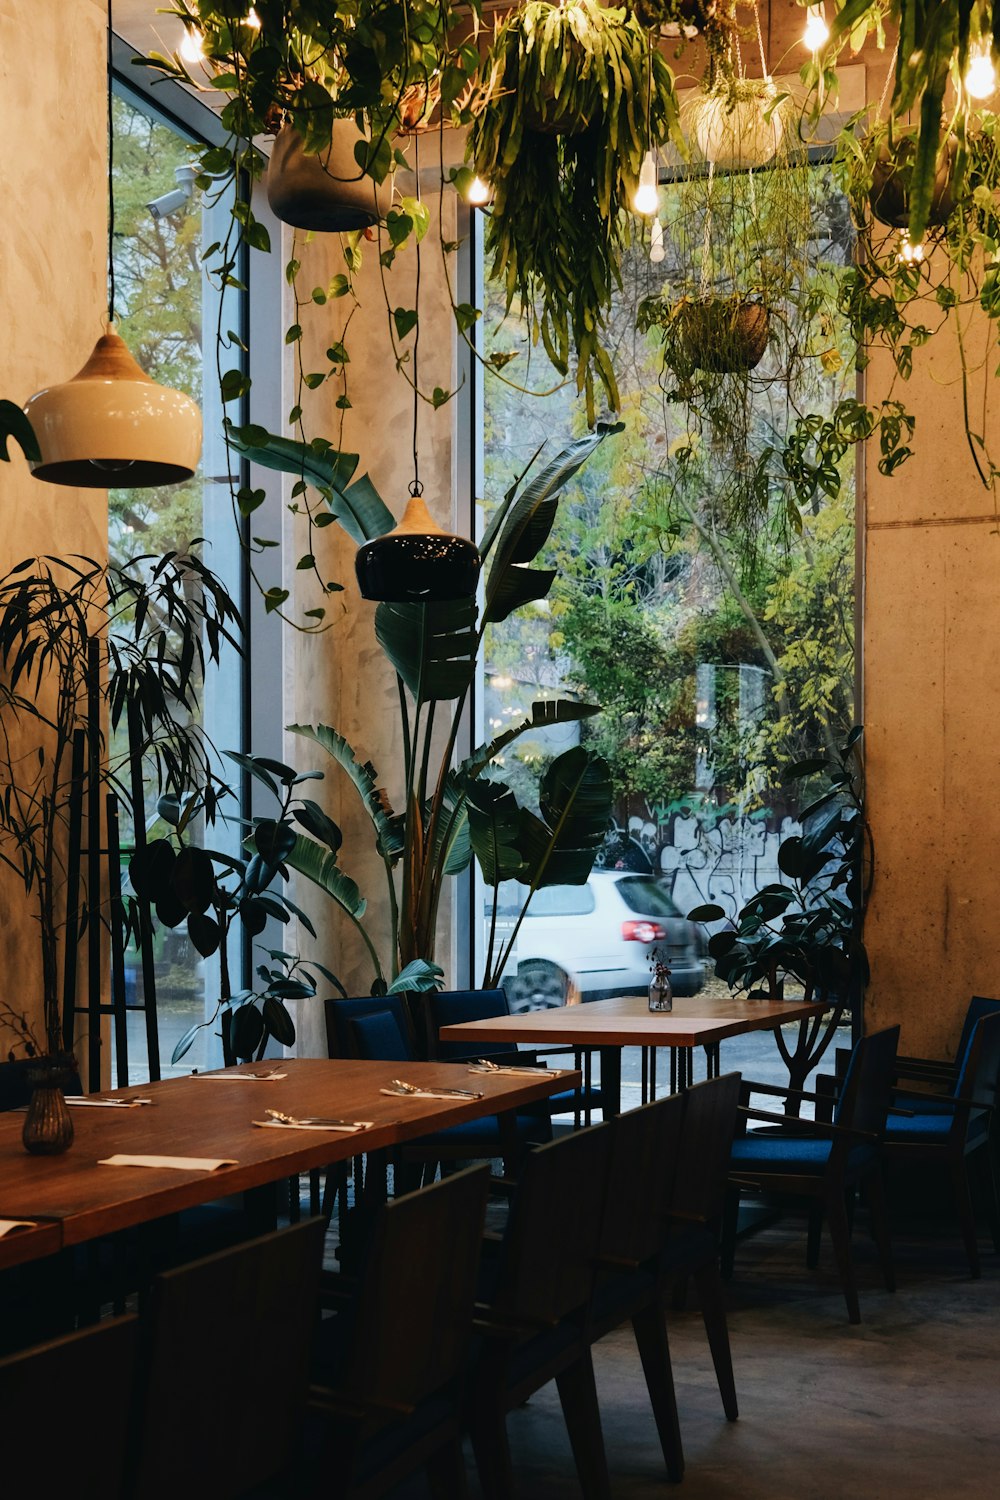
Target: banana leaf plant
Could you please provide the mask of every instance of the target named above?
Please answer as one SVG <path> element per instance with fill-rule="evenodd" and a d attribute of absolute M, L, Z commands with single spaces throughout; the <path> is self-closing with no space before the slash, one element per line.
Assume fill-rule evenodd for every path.
<path fill-rule="evenodd" d="M 541 783 L 538 811 L 520 805 L 500 774 L 495 758 L 520 735 L 554 725 L 580 721 L 598 712 L 597 707 L 567 699 L 534 703 L 525 719 L 454 764 L 459 731 L 487 626 L 548 595 L 555 571 L 532 566 L 548 540 L 564 488 L 603 441 L 622 426 L 602 424 L 531 472 L 539 454 L 511 486 L 494 512 L 480 544 L 485 582 L 481 609 L 474 598 L 427 604 L 381 603 L 375 613 L 375 635 L 397 678 L 403 745 L 403 805 L 394 809 L 377 771 L 331 725 L 291 725 L 291 730 L 324 748 L 354 786 L 365 809 L 383 866 L 392 948 L 384 963 L 367 933 L 362 932 L 373 964 L 373 991 L 430 989 L 441 971 L 425 972 L 433 964 L 438 911 L 446 880 L 467 870 L 475 857 L 489 886 L 517 878 L 532 893 L 545 884 L 586 882 L 609 821 L 613 791 L 606 762 L 580 745 L 554 760 Z M 358 457 L 334 451 L 322 442 L 309 445 L 232 429 L 229 441 L 243 457 L 311 483 L 322 494 L 331 518 L 359 545 L 392 529 L 396 521 L 366 474 L 355 479 Z M 364 914 L 365 900 L 341 865 L 339 847 L 308 825 L 283 855 L 286 864 L 323 889 L 357 926 Z M 495 983 L 507 958 L 490 944 L 483 983 Z M 443 718 L 448 727 L 438 752 L 432 739 Z"/>
<path fill-rule="evenodd" d="M 779 1050 L 789 1072 L 790 1090 L 802 1090 L 807 1077 L 825 1053 L 845 1012 L 857 1006 L 870 974 L 862 932 L 873 870 L 871 836 L 864 810 L 863 771 L 860 756 L 861 726 L 855 726 L 834 755 L 801 760 L 788 768 L 783 779 L 790 784 L 819 778 L 823 788 L 801 814 L 803 834 L 784 839 L 778 850 L 778 867 L 788 882 L 769 884 L 754 894 L 738 914 L 735 924 L 714 933 L 707 944 L 718 976 L 750 998 L 782 998 L 786 981 L 798 982 L 808 1000 L 822 1001 L 832 1007 L 823 1015 L 800 1022 L 794 1046 L 790 1047 L 780 1028 L 775 1034 Z M 721 906 L 705 903 L 688 912 L 689 920 L 710 923 L 728 919 Z M 798 1113 L 798 1099 L 790 1093 L 787 1112 Z"/>

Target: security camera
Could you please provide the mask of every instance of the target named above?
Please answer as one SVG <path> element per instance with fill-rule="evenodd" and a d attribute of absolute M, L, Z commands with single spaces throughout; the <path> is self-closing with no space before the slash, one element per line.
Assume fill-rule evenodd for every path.
<path fill-rule="evenodd" d="M 183 165 L 175 168 L 175 178 L 178 185 L 175 189 L 153 200 L 146 205 L 152 216 L 158 220 L 175 213 L 185 206 L 193 195 L 198 169 L 190 165 Z"/>

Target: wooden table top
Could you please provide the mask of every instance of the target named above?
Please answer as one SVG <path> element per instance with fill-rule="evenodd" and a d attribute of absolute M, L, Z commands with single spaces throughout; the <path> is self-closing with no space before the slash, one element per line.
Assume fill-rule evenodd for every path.
<path fill-rule="evenodd" d="M 719 1000 L 697 997 L 675 999 L 671 1013 L 650 1013 L 646 996 L 623 996 L 597 1001 L 443 1026 L 439 1037 L 445 1041 L 522 1041 L 529 1045 L 549 1042 L 585 1046 L 690 1047 L 712 1045 L 728 1037 L 760 1029 L 774 1029 L 783 1024 L 820 1015 L 830 1007 L 819 1002 L 730 999 Z"/>
<path fill-rule="evenodd" d="M 53 1157 L 30 1156 L 21 1147 L 22 1111 L 0 1115 L 0 1217 L 58 1220 L 62 1245 L 74 1244 L 318 1167 L 390 1146 L 467 1120 L 517 1108 L 579 1084 L 579 1072 L 540 1071 L 537 1077 L 471 1075 L 464 1064 L 288 1059 L 279 1065 L 286 1079 L 254 1083 L 214 1082 L 197 1075 L 114 1091 L 106 1097 L 149 1097 L 153 1104 L 129 1110 L 74 1108 L 75 1142 L 67 1153 Z M 270 1107 L 292 1115 L 371 1120 L 374 1128 L 358 1133 L 258 1129 L 252 1125 Z M 101 1166 L 99 1161 L 116 1153 L 233 1158 L 237 1164 L 210 1171 Z M 379 1094 L 379 1089 L 400 1076 L 417 1085 L 482 1090 L 480 1100 L 413 1099 Z M 28 1239 L 33 1230 L 10 1237 Z"/>
<path fill-rule="evenodd" d="M 0 1236 L 0 1271 L 53 1254 L 61 1248 L 63 1242 L 61 1225 L 56 1222 L 43 1222 L 39 1221 L 28 1228 L 20 1228 Z"/>

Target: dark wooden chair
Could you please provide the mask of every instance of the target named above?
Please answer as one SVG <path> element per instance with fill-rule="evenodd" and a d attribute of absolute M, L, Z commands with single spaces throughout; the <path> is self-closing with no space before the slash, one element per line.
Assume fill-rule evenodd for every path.
<path fill-rule="evenodd" d="M 0 1360 L 0 1403 L 6 1436 L 2 1466 L 4 1494 L 12 1499 L 35 1494 L 78 1497 L 82 1500 L 116 1500 L 121 1495 L 130 1397 L 134 1377 L 138 1319 L 129 1315 L 107 1321 Z"/>
<path fill-rule="evenodd" d="M 661 1263 L 671 1231 L 670 1212 L 683 1125 L 685 1096 L 677 1093 L 616 1117 L 610 1124 L 612 1144 L 589 1326 L 590 1338 L 595 1342 L 630 1321 L 639 1352 L 669 1480 L 676 1483 L 683 1477 L 684 1462 L 667 1333 L 666 1283 L 661 1273 Z M 728 1140 L 723 1170 L 728 1162 Z"/>
<path fill-rule="evenodd" d="M 443 1061 L 467 1061 L 482 1057 L 498 1062 L 508 1061 L 534 1064 L 541 1054 L 574 1053 L 574 1066 L 580 1067 L 579 1048 L 542 1048 L 524 1052 L 515 1045 L 495 1042 L 440 1041 L 441 1027 L 459 1023 L 487 1019 L 510 1014 L 506 992 L 501 988 L 487 990 L 440 991 L 426 996 L 428 1023 L 437 1058 Z M 560 1091 L 534 1110 L 552 1115 L 573 1112 L 577 1123 L 591 1124 L 592 1110 L 604 1107 L 601 1091 L 585 1082 L 580 1090 Z"/>
<path fill-rule="evenodd" d="M 889 1167 L 914 1163 L 943 1167 L 949 1172 L 961 1233 L 973 1278 L 981 1273 L 976 1220 L 969 1177 L 970 1158 L 982 1164 L 981 1180 L 986 1191 L 994 1250 L 1000 1254 L 1000 1212 L 991 1138 L 1000 1074 L 1000 1006 L 982 1013 L 972 1030 L 962 1055 L 961 1068 L 948 1095 L 898 1088 L 893 1096 L 909 1113 L 890 1113 L 886 1123 L 884 1154 Z"/>
<path fill-rule="evenodd" d="M 328 1056 L 350 1058 L 358 1056 L 350 1024 L 354 1019 L 385 1011 L 390 1012 L 395 1019 L 400 1033 L 406 1040 L 410 1056 L 413 1055 L 410 1023 L 404 999 L 397 994 L 372 997 L 329 998 L 324 1003 Z"/>
<path fill-rule="evenodd" d="M 135 1425 L 126 1492 L 137 1500 L 167 1500 L 195 1492 L 221 1500 L 255 1493 L 259 1486 L 291 1472 L 298 1454 L 309 1383 L 309 1352 L 317 1321 L 325 1222 L 313 1218 L 155 1277 L 142 1316 L 143 1325 Z M 91 1439 L 103 1448 L 105 1437 L 102 1422 Z M 281 1480 L 273 1494 L 296 1493 Z"/>
<path fill-rule="evenodd" d="M 966 1062 L 968 1052 L 976 1026 L 984 1016 L 1000 1013 L 1000 1000 L 981 996 L 973 996 L 967 1008 L 953 1061 L 906 1055 L 897 1056 L 896 1074 L 897 1080 L 912 1081 L 914 1086 L 942 1090 L 947 1093 L 952 1093 Z M 928 1101 L 929 1110 L 934 1107 L 932 1101 Z"/>
<path fill-rule="evenodd" d="M 854 1048 L 832 1123 L 795 1119 L 747 1107 L 751 1091 L 787 1095 L 790 1090 L 764 1084 L 743 1082 L 742 1116 L 773 1122 L 781 1127 L 778 1131 L 757 1130 L 738 1135 L 733 1144 L 730 1167 L 730 1187 L 723 1232 L 723 1266 L 731 1274 L 740 1193 L 748 1187 L 768 1195 L 804 1199 L 810 1205 L 808 1265 L 817 1264 L 822 1217 L 828 1225 L 851 1323 L 860 1323 L 860 1310 L 850 1250 L 851 1205 L 858 1186 L 864 1183 L 887 1290 L 895 1289 L 882 1171 L 882 1144 L 892 1088 L 899 1033 L 898 1025 L 862 1038 Z"/>
<path fill-rule="evenodd" d="M 609 1500 L 610 1489 L 592 1361 L 589 1312 L 602 1230 L 602 1214 L 612 1145 L 610 1126 L 601 1125 L 574 1133 L 530 1152 L 518 1182 L 503 1240 L 485 1262 L 476 1327 L 481 1336 L 474 1351 L 466 1411 L 481 1485 L 487 1500 L 505 1500 L 513 1494 L 513 1479 L 505 1414 L 555 1378 L 585 1500 Z"/>
<path fill-rule="evenodd" d="M 384 1205 L 375 1221 L 360 1281 L 344 1290 L 341 1313 L 321 1326 L 310 1405 L 312 1438 L 317 1436 L 315 1468 L 321 1482 L 315 1493 L 358 1500 L 383 1495 L 416 1470 L 425 1468 L 434 1494 L 442 1500 L 459 1500 L 466 1492 L 460 1418 L 461 1385 L 468 1359 L 489 1172 L 485 1166 L 452 1175 L 442 1182 Z"/>

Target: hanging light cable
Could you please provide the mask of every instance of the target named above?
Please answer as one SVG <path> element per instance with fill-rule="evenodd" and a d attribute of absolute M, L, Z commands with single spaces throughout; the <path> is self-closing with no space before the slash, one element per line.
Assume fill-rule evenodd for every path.
<path fill-rule="evenodd" d="M 423 485 L 419 476 L 419 372 L 421 253 L 419 239 L 415 249 L 416 276 L 414 297 L 416 316 L 412 365 L 413 405 L 412 449 L 413 479 L 409 486 L 409 497 L 402 519 L 393 530 L 364 544 L 356 554 L 355 569 L 360 591 L 365 599 L 392 602 L 435 602 L 472 596 L 476 591 L 481 565 L 480 551 L 471 540 L 446 532 L 435 522 L 423 498 Z M 419 191 L 419 136 L 414 142 L 414 169 Z"/>
<path fill-rule="evenodd" d="M 135 488 L 177 483 L 192 478 L 200 459 L 203 423 L 198 405 L 185 394 L 157 384 L 137 364 L 115 327 L 113 65 L 112 0 L 107 3 L 108 189 L 108 312 L 106 328 L 86 363 L 70 381 L 40 390 L 24 406 L 38 440 L 41 458 L 30 466 L 35 477 L 52 483 L 93 488 L 120 487 Z"/>

